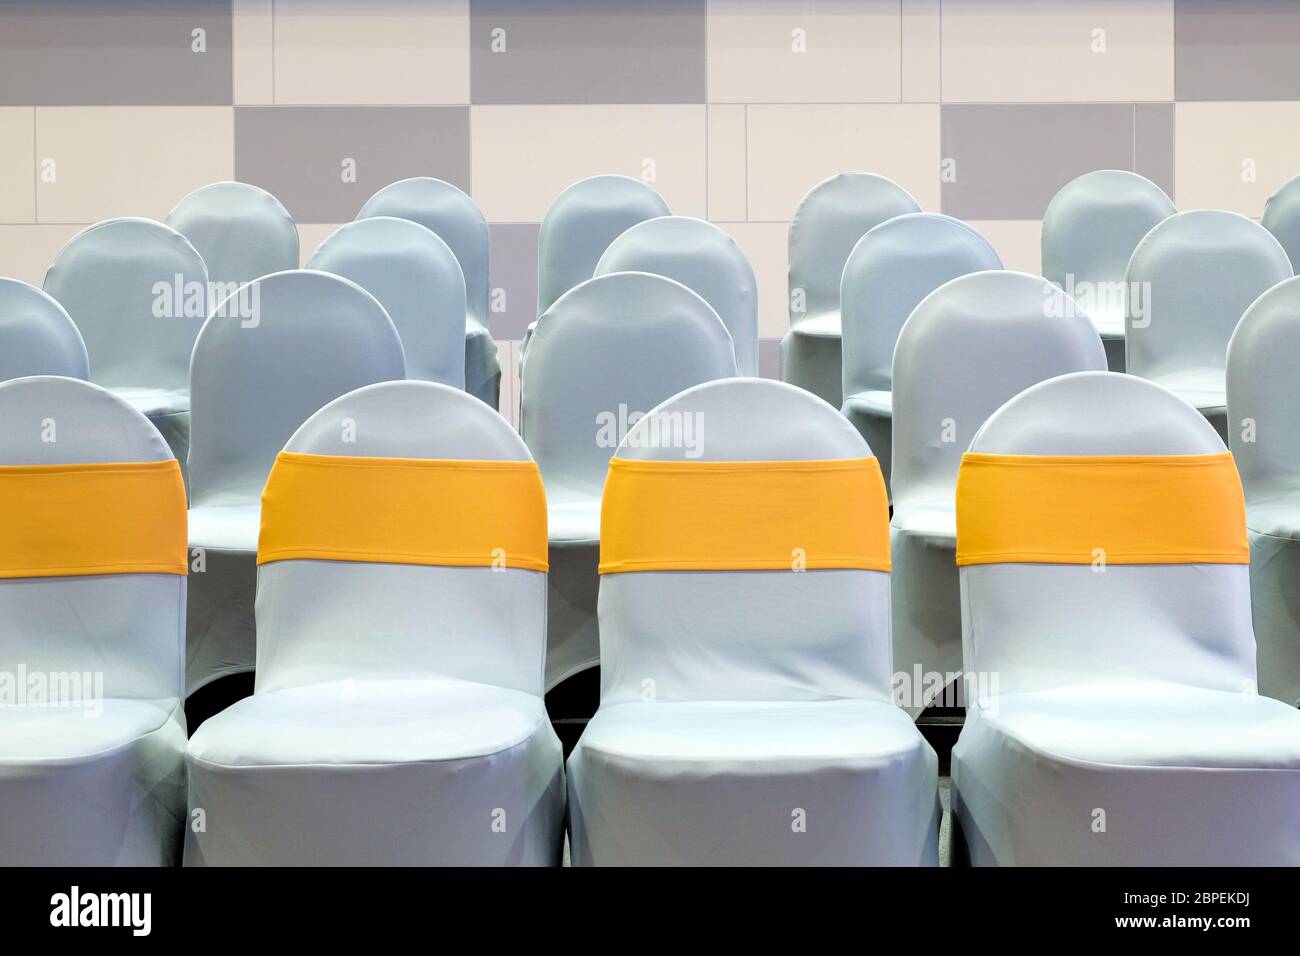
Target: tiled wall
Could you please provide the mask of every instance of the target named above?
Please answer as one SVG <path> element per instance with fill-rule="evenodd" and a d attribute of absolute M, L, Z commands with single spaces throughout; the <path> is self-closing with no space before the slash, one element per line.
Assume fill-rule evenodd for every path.
<path fill-rule="evenodd" d="M 493 286 L 505 289 L 505 310 L 491 316 L 496 337 L 511 344 L 535 315 L 537 224 L 554 195 L 577 178 L 607 171 L 651 178 L 675 212 L 712 219 L 733 234 L 750 255 L 759 277 L 764 371 L 775 375 L 776 343 L 786 327 L 785 237 L 788 220 L 807 188 L 843 168 L 870 169 L 900 181 L 927 208 L 966 218 L 988 235 L 1010 267 L 1037 271 L 1039 218 L 1051 194 L 1070 177 L 1097 167 L 1134 168 L 1169 190 L 1180 208 L 1216 206 L 1258 217 L 1269 192 L 1300 168 L 1300 3 L 1280 0 L 395 0 L 0 0 L 0 272 L 38 283 L 58 246 L 83 225 L 115 214 L 162 217 L 179 197 L 203 183 L 232 177 L 263 185 L 281 198 L 301 225 L 304 256 L 379 187 L 405 175 L 435 175 L 469 189 L 493 225 Z"/>

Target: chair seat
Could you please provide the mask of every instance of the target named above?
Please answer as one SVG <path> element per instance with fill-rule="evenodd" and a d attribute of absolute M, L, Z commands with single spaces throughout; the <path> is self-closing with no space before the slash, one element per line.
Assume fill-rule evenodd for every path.
<path fill-rule="evenodd" d="M 1124 339 L 1126 330 L 1126 323 L 1125 308 L 1120 307 L 1095 307 L 1088 310 L 1088 316 L 1102 339 Z"/>
<path fill-rule="evenodd" d="M 1152 376 L 1151 380 L 1173 392 L 1184 401 L 1203 412 L 1222 413 L 1226 411 L 1226 387 L 1225 374 L 1222 369 L 1197 369 L 1164 376 Z"/>
<path fill-rule="evenodd" d="M 163 389 L 128 386 L 112 386 L 109 390 L 129 404 L 137 411 L 151 419 L 190 411 L 190 394 L 188 389 Z"/>
<path fill-rule="evenodd" d="M 955 548 L 956 534 L 956 514 L 954 504 L 936 503 L 909 504 L 906 508 L 896 508 L 891 521 L 891 531 L 903 534 L 945 542 L 951 542 Z"/>
<path fill-rule="evenodd" d="M 780 701 L 628 702 L 602 706 L 589 723 L 569 762 L 573 857 L 576 864 L 728 865 L 824 864 L 929 865 L 937 864 L 937 758 L 905 713 L 886 701 L 838 699 L 800 702 Z"/>
<path fill-rule="evenodd" d="M 0 708 L 0 762 L 10 766 L 21 764 L 66 763 L 97 758 L 130 745 L 140 738 L 160 729 L 177 710 L 177 700 L 160 701 L 108 699 L 100 701 L 89 700 L 75 706 L 12 706 Z"/>
<path fill-rule="evenodd" d="M 601 500 L 598 496 L 593 498 L 566 497 L 548 502 L 548 537 L 551 543 L 591 543 L 599 541 Z"/>
<path fill-rule="evenodd" d="M 848 414 L 852 410 L 882 418 L 892 418 L 892 391 L 873 390 L 852 394 L 845 399 L 845 413 Z"/>
<path fill-rule="evenodd" d="M 954 753 L 955 807 L 975 863 L 1083 865 L 1247 865 L 1300 864 L 1300 713 L 1273 699 L 1245 693 L 1146 681 L 1117 681 L 1036 692 L 1003 694 L 968 711 L 967 721 Z"/>
<path fill-rule="evenodd" d="M 1290 539 L 1300 539 L 1300 494 L 1259 500 L 1247 505 L 1247 526 L 1252 533 Z"/>
<path fill-rule="evenodd" d="M 829 312 L 808 316 L 791 326 L 792 333 L 813 337 L 830 338 L 841 338 L 841 317 L 839 312 Z"/>
<path fill-rule="evenodd" d="M 189 512 L 189 543 L 192 548 L 202 547 L 223 550 L 256 553 L 260 528 L 260 504 L 241 504 L 224 504 L 202 505 L 191 508 Z"/>
<path fill-rule="evenodd" d="M 192 805 L 206 810 L 207 831 L 187 834 L 186 865 L 555 865 L 561 853 L 564 785 L 561 748 L 538 695 L 452 679 L 366 680 L 329 682 L 254 694 L 205 722 L 191 737 L 188 762 Z"/>

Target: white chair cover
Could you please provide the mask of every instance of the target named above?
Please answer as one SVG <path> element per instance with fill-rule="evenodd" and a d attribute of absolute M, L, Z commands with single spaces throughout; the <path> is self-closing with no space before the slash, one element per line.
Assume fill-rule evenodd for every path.
<path fill-rule="evenodd" d="M 256 693 L 202 724 L 190 744 L 190 805 L 206 809 L 207 832 L 188 834 L 186 865 L 380 865 L 559 864 L 565 802 L 561 747 L 541 700 L 547 575 L 519 568 L 459 567 L 289 559 L 262 565 L 258 585 L 258 668 Z M 482 403 L 451 387 L 425 382 L 390 382 L 352 391 L 319 410 L 292 436 L 285 450 L 319 455 L 526 461 L 529 452 L 507 423 Z M 355 442 L 346 441 L 349 422 L 355 426 Z"/>
<path fill-rule="evenodd" d="M 243 285 L 264 275 L 297 268 L 299 264 L 299 237 L 295 223 L 285 207 L 269 192 L 253 185 L 232 181 L 213 183 L 191 192 L 174 207 L 165 220 L 166 224 L 187 238 L 203 258 L 208 271 L 211 301 L 215 304 Z"/>
<path fill-rule="evenodd" d="M 1006 563 L 961 568 L 966 670 L 982 678 L 979 699 L 968 704 L 965 724 L 953 753 L 954 854 L 964 848 L 973 863 L 986 865 L 1300 865 L 1300 713 L 1255 693 L 1255 650 L 1251 632 L 1247 567 L 1233 564 L 1110 565 L 1100 574 L 1092 566 Z M 1165 390 L 1135 377 L 1096 373 L 1064 376 L 1026 390 L 992 416 L 970 446 L 973 452 L 1018 455 L 1185 455 L 1222 453 L 1224 444 L 1199 414 Z"/>
<path fill-rule="evenodd" d="M 1226 378 L 1229 440 L 1245 489 L 1251 556 L 1251 596 L 1261 692 L 1300 708 L 1300 378 L 1295 361 L 1300 351 L 1300 276 L 1275 285 L 1246 310 L 1228 345 Z"/>
<path fill-rule="evenodd" d="M 661 276 L 626 272 L 589 279 L 558 299 L 538 321 L 522 386 L 521 431 L 540 467 L 547 492 L 550 565 L 548 611 L 547 691 L 568 677 L 599 663 L 600 651 L 596 613 L 601 493 L 609 460 L 629 427 L 641 416 L 668 397 L 691 385 L 736 375 L 733 345 L 724 325 L 708 303 L 681 284 Z"/>
<path fill-rule="evenodd" d="M 888 574 L 875 570 L 807 570 L 797 574 L 788 570 L 631 572 L 605 575 L 600 584 L 602 700 L 569 761 L 571 852 L 574 865 L 936 865 L 939 816 L 936 754 L 891 699 Z M 654 414 L 692 416 L 708 428 L 699 461 L 783 461 L 858 458 L 872 454 L 858 434 L 832 407 L 790 385 L 762 380 L 730 380 L 690 388 L 660 405 Z M 633 433 L 617 451 L 621 458 L 680 461 L 692 457 L 684 447 L 650 447 Z M 806 830 L 792 826 L 795 809 L 805 812 Z"/>
<path fill-rule="evenodd" d="M 431 230 L 450 247 L 460 265 L 466 290 L 464 389 L 493 407 L 498 408 L 501 373 L 496 344 L 489 330 L 489 286 L 490 236 L 487 223 L 481 211 L 467 194 L 449 183 L 429 177 L 417 177 L 396 182 L 379 190 L 363 206 L 356 219 L 384 216 L 412 220 Z"/>
<path fill-rule="evenodd" d="M 92 381 L 109 389 L 146 416 L 159 430 L 184 468 L 190 435 L 188 370 L 193 344 L 209 308 L 206 268 L 199 254 L 183 236 L 167 226 L 149 219 L 111 219 L 89 227 L 71 238 L 55 258 L 46 275 L 43 289 L 64 307 L 81 332 L 89 357 Z"/>
<path fill-rule="evenodd" d="M 756 278 L 748 259 L 736 241 L 719 227 L 702 220 L 681 216 L 663 216 L 634 225 L 615 239 L 604 252 L 595 268 L 596 276 L 622 271 L 645 272 L 664 276 L 684 284 L 705 299 L 716 311 L 731 335 L 735 349 L 739 373 L 744 376 L 758 376 L 758 331 Z"/>
<path fill-rule="evenodd" d="M 819 183 L 802 200 L 791 223 L 789 233 L 789 303 L 790 329 L 781 342 L 781 379 L 807 389 L 838 408 L 843 404 L 842 381 L 840 307 L 841 280 L 845 263 L 859 239 L 877 225 L 895 216 L 920 212 L 920 206 L 906 190 L 884 177 L 864 172 L 844 172 Z"/>
<path fill-rule="evenodd" d="M 221 676 L 253 670 L 255 659 L 253 611 L 261 494 L 272 463 L 289 436 L 308 417 L 332 399 L 361 386 L 405 377 L 401 340 L 387 314 L 374 297 L 349 280 L 326 273 L 294 270 L 259 278 L 234 295 L 258 303 L 255 320 L 238 318 L 247 308 L 228 301 L 217 306 L 196 341 L 191 376 L 194 434 L 190 457 L 190 543 L 192 555 L 187 647 L 187 685 L 190 693 Z"/>
<path fill-rule="evenodd" d="M 1096 170 L 1073 179 L 1056 193 L 1043 216 L 1041 236 L 1041 258 L 1043 275 L 1069 293 L 1091 317 L 1106 347 L 1109 367 L 1114 371 L 1124 371 L 1125 279 L 1129 260 L 1140 239 L 1177 209 L 1159 186 L 1142 176 L 1126 170 Z"/>
<path fill-rule="evenodd" d="M 959 687 L 961 621 L 955 550 L 955 483 L 960 459 L 972 436 L 994 410 L 1025 387 L 1066 372 L 1105 369 L 1105 355 L 1099 336 L 1086 315 L 1057 287 L 1037 276 L 1007 271 L 973 273 L 950 281 L 926 297 L 911 314 L 899 335 L 893 362 L 893 434 L 891 547 L 894 573 L 892 599 L 894 663 L 900 673 L 899 702 L 914 715 L 930 705 L 952 706 L 961 702 L 938 694 Z"/>
<path fill-rule="evenodd" d="M 16 683 L 43 674 L 52 684 L 61 674 L 75 694 L 45 707 L 36 702 L 0 707 L 0 857 L 5 865 L 61 866 L 174 865 L 179 854 L 185 804 L 184 754 L 186 733 L 182 697 L 182 648 L 187 579 L 181 575 L 144 573 L 0 579 L 0 671 Z M 174 457 L 158 431 L 125 401 L 100 387 L 69 378 L 33 377 L 0 383 L 0 465 L 163 461 Z M 50 422 L 58 440 L 47 441 Z"/>
<path fill-rule="evenodd" d="M 1269 197 L 1264 208 L 1260 222 L 1279 241 L 1292 264 L 1293 269 L 1300 260 L 1300 174 L 1286 181 Z"/>
<path fill-rule="evenodd" d="M 885 479 L 889 482 L 892 421 L 892 360 L 898 333 L 916 305 L 932 291 L 952 279 L 972 272 L 1003 269 L 1003 263 L 987 240 L 975 230 L 956 219 L 933 213 L 914 213 L 894 217 L 868 231 L 853 248 L 844 267 L 840 291 L 843 359 L 843 412 L 877 454 Z"/>
<path fill-rule="evenodd" d="M 49 375 L 85 379 L 89 378 L 88 356 L 80 332 L 62 306 L 45 292 L 19 280 L 0 277 L 0 381 L 36 375 Z"/>
<path fill-rule="evenodd" d="M 326 238 L 313 254 L 306 267 L 339 275 L 354 281 L 376 297 L 392 319 L 402 339 L 409 378 L 438 382 L 463 389 L 465 381 L 465 330 L 466 298 L 464 277 L 454 253 L 446 243 L 427 228 L 410 220 L 391 217 L 373 217 L 346 224 Z"/>
<path fill-rule="evenodd" d="M 1225 363 L 1228 340 L 1247 307 L 1264 291 L 1292 275 L 1291 264 L 1277 240 L 1262 226 L 1236 213 L 1217 210 L 1194 210 L 1174 214 L 1152 229 L 1135 249 L 1127 271 L 1129 295 L 1126 322 L 1126 371 L 1160 384 L 1200 410 L 1226 439 Z"/>

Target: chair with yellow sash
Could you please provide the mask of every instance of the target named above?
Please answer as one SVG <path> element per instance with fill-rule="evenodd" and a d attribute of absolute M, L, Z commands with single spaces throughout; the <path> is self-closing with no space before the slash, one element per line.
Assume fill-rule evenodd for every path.
<path fill-rule="evenodd" d="M 892 548 L 894 567 L 892 604 L 894 665 L 900 673 L 899 702 L 915 716 L 930 707 L 949 709 L 961 706 L 961 622 L 955 552 L 955 483 L 962 452 L 989 414 L 1025 387 L 1063 373 L 1106 368 L 1103 344 L 1087 315 L 1064 292 L 1041 277 L 1007 270 L 970 273 L 941 285 L 915 307 L 898 336 L 892 367 Z"/>
<path fill-rule="evenodd" d="M 179 857 L 184 808 L 183 622 L 186 596 L 185 493 L 178 464 L 158 430 L 123 399 L 98 386 L 62 377 L 27 377 L 0 384 L 0 690 L 0 864 L 58 866 L 173 865 Z"/>
<path fill-rule="evenodd" d="M 602 700 L 569 761 L 571 852 L 577 865 L 936 865 L 939 818 L 936 755 L 891 696 L 888 509 L 880 468 L 860 435 L 831 405 L 793 386 L 757 379 L 735 379 L 692 387 L 660 405 L 632 427 L 610 463 L 602 510 L 600 603 Z"/>
<path fill-rule="evenodd" d="M 961 832 L 953 853 L 983 865 L 1300 865 L 1300 712 L 1256 692 L 1255 644 L 1251 629 L 1245 504 L 1235 464 L 1214 430 L 1195 409 L 1159 385 L 1113 372 L 1069 374 L 1034 386 L 1002 406 L 977 434 L 959 468 L 957 509 L 965 665 L 969 685 L 966 721 L 953 754 L 953 807 Z"/>
<path fill-rule="evenodd" d="M 220 677 L 252 671 L 255 659 L 253 606 L 260 496 L 275 457 L 299 425 L 330 400 L 364 385 L 405 377 L 403 350 L 398 334 L 385 310 L 373 296 L 348 279 L 322 272 L 293 270 L 255 279 L 215 307 L 195 345 L 191 373 L 193 440 L 190 453 L 190 545 L 193 550 L 188 622 L 187 679 L 190 694 Z"/>
<path fill-rule="evenodd" d="M 190 742 L 190 807 L 204 814 L 205 828 L 188 832 L 187 865 L 551 865 L 560 863 L 564 806 L 562 752 L 542 702 L 547 555 L 545 500 L 539 470 L 513 428 L 485 404 L 450 386 L 409 380 L 364 387 L 329 403 L 298 429 L 277 459 L 266 485 L 259 544 L 257 692 L 204 723 Z"/>

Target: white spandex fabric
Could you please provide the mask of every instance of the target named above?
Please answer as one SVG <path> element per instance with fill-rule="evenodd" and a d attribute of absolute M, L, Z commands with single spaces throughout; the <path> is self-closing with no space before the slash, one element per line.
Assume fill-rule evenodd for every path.
<path fill-rule="evenodd" d="M 1248 569 L 1241 565 L 1111 565 L 1098 574 L 1091 565 L 1006 564 L 967 566 L 961 572 L 965 667 L 982 689 L 968 705 L 964 727 L 953 753 L 954 859 L 965 853 L 976 865 L 1300 865 L 1300 713 L 1255 692 L 1255 648 L 1251 633 Z M 1174 455 L 1222 453 L 1223 443 L 1203 418 L 1171 393 L 1142 379 L 1110 373 L 1082 373 L 1047 381 L 1020 394 L 991 417 L 970 446 L 974 452 L 1019 455 Z"/>
<path fill-rule="evenodd" d="M 189 194 L 174 207 L 165 220 L 166 224 L 187 238 L 203 258 L 212 284 L 211 300 L 214 305 L 240 286 L 265 275 L 299 267 L 299 237 L 295 223 L 285 207 L 270 192 L 247 183 L 229 181 L 207 185 Z"/>
<path fill-rule="evenodd" d="M 653 572 L 607 574 L 600 581 L 602 700 L 569 760 L 571 852 L 574 865 L 938 865 L 937 757 L 904 713 L 891 703 L 888 573 L 863 570 Z M 694 416 L 708 424 L 701 461 L 783 461 L 866 457 L 872 454 L 855 430 L 826 403 L 787 384 L 739 378 L 692 387 L 659 406 L 658 414 Z M 629 459 L 684 460 L 688 450 L 635 441 L 636 428 L 617 454 Z"/>
<path fill-rule="evenodd" d="M 80 332 L 63 307 L 47 293 L 19 280 L 0 277 L 0 381 L 29 376 L 46 375 L 89 379 L 88 356 Z"/>
<path fill-rule="evenodd" d="M 899 701 L 914 715 L 934 703 L 938 690 L 951 683 L 961 668 L 961 621 L 955 550 L 955 484 L 960 459 L 971 438 L 995 409 L 1028 386 L 1066 372 L 1105 369 L 1105 356 L 1101 341 L 1091 322 L 1064 292 L 1043 278 L 1010 271 L 988 271 L 961 276 L 936 289 L 914 309 L 899 335 L 893 362 L 893 435 L 891 544 L 893 565 L 893 640 L 895 668 L 908 678 L 899 686 L 912 689 Z"/>
<path fill-rule="evenodd" d="M 803 198 L 791 222 L 788 242 L 790 331 L 781 339 L 781 379 L 814 393 L 839 409 L 843 402 L 841 351 L 840 291 L 844 265 L 858 240 L 876 226 L 893 217 L 921 211 L 918 203 L 906 190 L 884 177 L 864 172 L 844 172 L 819 183 Z"/>
<path fill-rule="evenodd" d="M 464 362 L 465 390 L 496 409 L 499 403 L 501 373 L 496 344 L 489 330 L 490 235 L 487 223 L 480 209 L 466 193 L 449 183 L 429 177 L 417 177 L 396 182 L 379 190 L 363 206 L 356 219 L 384 216 L 411 220 L 433 231 L 454 253 L 462 271 L 466 296 Z"/>
<path fill-rule="evenodd" d="M 1300 261 L 1300 174 L 1286 181 L 1270 196 L 1265 205 L 1260 222 L 1281 244 L 1294 268 Z"/>
<path fill-rule="evenodd" d="M 1300 276 L 1275 285 L 1248 308 L 1229 342 L 1226 372 L 1228 435 L 1245 490 L 1251 554 L 1251 592 L 1254 631 L 1257 644 L 1260 692 L 1300 708 L 1300 379 L 1295 360 L 1300 351 Z"/>
<path fill-rule="evenodd" d="M 240 308 L 217 306 L 195 344 L 191 379 L 194 402 L 194 438 L 190 459 L 190 527 L 191 567 L 187 654 L 187 684 L 190 693 L 218 677 L 254 669 L 255 653 L 253 610 L 261 492 L 276 455 L 296 428 L 325 403 L 360 386 L 405 377 L 402 347 L 396 330 L 378 300 L 349 280 L 323 272 L 293 270 L 262 277 L 235 294 L 259 303 L 255 320 L 239 318 Z"/>
<path fill-rule="evenodd" d="M 737 375 L 731 339 L 717 314 L 700 296 L 673 280 L 643 273 L 621 272 L 590 279 L 559 298 L 537 322 L 522 383 L 521 431 L 541 470 L 547 493 L 550 564 L 548 612 L 547 691 L 574 674 L 601 662 L 596 612 L 601 497 L 609 459 L 631 424 L 655 406 L 688 386 Z"/>
<path fill-rule="evenodd" d="M 392 319 L 403 341 L 408 377 L 464 388 L 465 376 L 465 331 L 466 297 L 464 277 L 454 253 L 446 243 L 427 228 L 411 220 L 388 217 L 374 217 L 347 223 L 320 243 L 306 267 L 349 278 L 376 297 Z"/>
<path fill-rule="evenodd" d="M 1164 386 L 1201 411 L 1227 440 L 1225 366 L 1228 341 L 1247 307 L 1269 288 L 1292 276 L 1292 267 L 1280 243 L 1262 226 L 1236 213 L 1217 210 L 1194 210 L 1174 214 L 1152 229 L 1136 248 L 1128 266 L 1127 281 L 1130 290 L 1139 289 L 1148 312 L 1142 315 L 1134 295 L 1129 296 L 1126 320 L 1126 371 Z"/>
<path fill-rule="evenodd" d="M 1124 372 L 1125 280 L 1128 263 L 1137 244 L 1153 228 L 1177 210 L 1161 188 L 1141 175 L 1125 170 L 1096 170 L 1075 178 L 1057 192 L 1044 213 L 1041 234 L 1041 258 L 1043 275 L 1072 295 L 1092 320 L 1106 346 L 1109 369 Z"/>
<path fill-rule="evenodd" d="M 885 478 L 889 482 L 892 435 L 892 360 L 898 334 L 913 309 L 932 291 L 953 278 L 972 272 L 1003 269 L 1003 263 L 987 240 L 975 230 L 958 220 L 935 213 L 913 213 L 895 217 L 870 230 L 856 243 L 844 267 L 840 290 L 843 363 L 843 414 L 853 423 L 877 455 Z"/>
<path fill-rule="evenodd" d="M 262 565 L 258 583 L 258 666 L 256 693 L 202 724 L 190 742 L 190 807 L 206 811 L 207 831 L 187 834 L 186 865 L 557 865 L 561 860 L 565 796 L 561 747 L 542 704 L 546 574 L 518 568 L 455 567 L 291 559 Z M 291 438 L 285 449 L 310 454 L 427 459 L 529 460 L 524 443 L 496 413 L 457 389 L 428 382 L 390 382 L 352 391 L 318 411 Z M 344 440 L 346 422 L 355 422 L 355 442 Z"/>
<path fill-rule="evenodd" d="M 626 271 L 645 272 L 664 276 L 686 285 L 707 301 L 719 315 L 732 337 L 739 373 L 744 376 L 758 376 L 758 331 L 756 278 L 748 259 L 733 238 L 712 223 L 684 216 L 663 216 L 634 225 L 615 239 L 604 252 L 595 268 L 595 275 Z"/>
<path fill-rule="evenodd" d="M 187 376 L 192 347 L 209 309 L 207 270 L 198 252 L 180 233 L 160 223 L 145 219 L 126 218 L 103 221 L 76 234 L 57 254 L 44 279 L 44 289 L 66 309 L 81 333 L 90 360 L 91 381 L 109 389 L 147 417 L 157 427 L 184 468 L 190 438 L 190 400 Z"/>
<path fill-rule="evenodd" d="M 77 866 L 170 866 L 178 860 L 184 811 L 185 716 L 181 705 L 186 577 L 165 573 L 0 579 L 0 670 L 14 682 L 44 674 L 52 687 L 63 674 L 74 693 L 57 701 L 6 700 L 0 711 L 0 859 L 4 865 Z M 14 465 L 162 461 L 173 457 L 160 433 L 126 402 L 102 388 L 69 378 L 33 377 L 0 383 L 0 465 Z M 43 440 L 49 420 L 57 425 L 57 441 Z"/>

